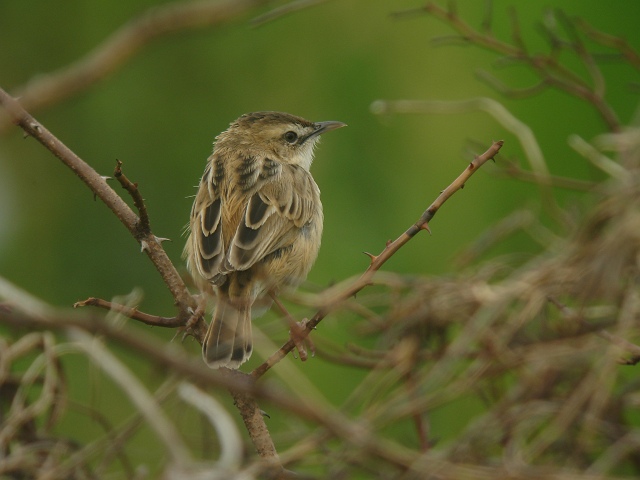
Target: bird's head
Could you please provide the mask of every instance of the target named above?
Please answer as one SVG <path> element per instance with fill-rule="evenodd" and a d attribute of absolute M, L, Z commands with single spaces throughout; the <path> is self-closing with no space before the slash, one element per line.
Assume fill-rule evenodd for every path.
<path fill-rule="evenodd" d="M 346 126 L 346 124 L 336 121 L 312 122 L 297 116 L 281 112 L 266 111 L 245 114 L 232 123 L 228 129 L 217 137 L 216 148 L 227 148 L 236 151 L 246 150 L 248 155 L 262 154 L 273 157 L 277 161 L 301 166 L 308 170 L 312 164 L 314 147 L 323 133 Z"/>

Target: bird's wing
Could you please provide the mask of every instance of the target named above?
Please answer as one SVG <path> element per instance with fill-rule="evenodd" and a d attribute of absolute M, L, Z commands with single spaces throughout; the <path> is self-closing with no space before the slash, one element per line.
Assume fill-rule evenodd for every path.
<path fill-rule="evenodd" d="M 229 246 L 227 261 L 231 270 L 245 270 L 267 257 L 291 246 L 299 234 L 301 229 L 311 221 L 315 209 L 319 208 L 319 191 L 309 172 L 298 166 L 278 163 L 278 173 L 268 178 L 261 178 L 257 189 L 252 191 Z"/>
<path fill-rule="evenodd" d="M 216 278 L 219 274 L 224 259 L 225 245 L 221 220 L 222 214 L 221 184 L 224 174 L 222 162 L 214 157 L 207 164 L 192 208 L 190 222 L 190 236 L 186 244 L 184 255 L 188 259 L 187 266 L 192 273 L 197 273 L 207 281 L 216 283 Z"/>

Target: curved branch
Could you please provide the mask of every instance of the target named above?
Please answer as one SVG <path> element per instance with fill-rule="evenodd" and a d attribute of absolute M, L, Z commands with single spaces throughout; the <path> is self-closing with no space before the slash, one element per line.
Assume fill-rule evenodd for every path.
<path fill-rule="evenodd" d="M 13 92 L 13 96 L 19 99 L 24 108 L 32 112 L 60 101 L 88 88 L 119 69 L 149 43 L 159 37 L 188 29 L 195 29 L 215 26 L 233 19 L 252 8 L 268 2 L 264 0 L 229 0 L 221 1 L 202 0 L 186 3 L 177 2 L 160 7 L 153 8 L 143 15 L 125 24 L 84 57 L 74 63 L 48 75 L 39 75 L 26 85 Z M 0 134 L 10 125 L 11 119 L 0 114 Z"/>

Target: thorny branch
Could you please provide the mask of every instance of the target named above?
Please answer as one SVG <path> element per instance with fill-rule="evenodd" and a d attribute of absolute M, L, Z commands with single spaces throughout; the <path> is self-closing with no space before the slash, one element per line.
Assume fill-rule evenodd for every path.
<path fill-rule="evenodd" d="M 128 180 L 121 170 L 121 161 L 117 166 L 114 175 L 125 189 L 130 193 L 140 214 L 139 218 L 106 183 L 105 179 L 96 172 L 42 126 L 5 92 L 0 89 L 0 102 L 11 114 L 16 124 L 42 143 L 76 173 L 117 216 L 141 245 L 156 266 L 178 302 L 182 315 L 177 318 L 158 317 L 142 313 L 134 308 L 119 305 L 93 298 L 78 303 L 74 306 L 92 305 L 111 309 L 147 324 L 171 327 L 184 325 L 193 316 L 193 312 L 202 312 L 189 294 L 156 237 L 151 233 L 147 211 L 137 186 Z M 333 308 L 371 283 L 373 275 L 388 259 L 421 230 L 428 230 L 428 223 L 447 199 L 464 186 L 465 181 L 481 166 L 496 155 L 503 142 L 495 142 L 489 150 L 475 159 L 453 183 L 445 189 L 414 225 L 395 241 L 388 244 L 378 256 L 371 255 L 371 264 L 359 280 L 338 294 L 327 307 L 323 308 L 307 323 L 304 335 L 308 334 Z M 277 464 L 277 453 L 253 396 L 255 392 L 237 388 L 237 378 L 246 376 L 238 372 L 227 372 L 221 374 L 235 379 L 229 387 L 256 448 L 262 457 Z M 295 347 L 294 341 L 289 341 L 247 378 L 257 379 Z M 194 331 L 201 335 L 205 327 L 199 315 Z M 167 270 L 171 275 L 164 276 Z M 180 298 L 186 299 L 180 304 Z"/>
<path fill-rule="evenodd" d="M 439 196 L 414 225 L 377 255 L 368 254 L 372 262 L 360 278 L 332 288 L 323 295 L 325 303 L 307 325 L 306 333 L 353 294 L 374 282 L 391 290 L 388 311 L 374 312 L 363 303 L 357 305 L 368 329 L 381 341 L 373 350 L 352 346 L 349 357 L 334 355 L 339 361 L 371 371 L 345 402 L 347 409 L 365 409 L 355 422 L 348 413 L 307 399 L 301 400 L 256 380 L 294 347 L 288 343 L 249 376 L 239 372 L 213 371 L 171 346 L 139 338 L 94 318 L 57 313 L 17 311 L 7 304 L 0 304 L 0 320 L 20 328 L 69 331 L 76 328 L 118 341 L 170 370 L 202 384 L 230 388 L 260 456 L 275 464 L 274 474 L 282 473 L 269 431 L 259 432 L 255 426 L 263 420 L 255 398 L 279 406 L 296 417 L 323 426 L 281 455 L 284 464 L 300 461 L 333 437 L 349 447 L 336 452 L 325 446 L 322 455 L 328 463 L 336 459 L 370 473 L 387 464 L 397 468 L 388 478 L 494 478 L 601 479 L 640 465 L 640 432 L 625 418 L 637 403 L 636 386 L 614 384 L 621 350 L 631 356 L 623 362 L 635 365 L 640 357 L 640 347 L 626 340 L 627 333 L 636 334 L 640 303 L 637 292 L 638 274 L 638 157 L 628 153 L 629 169 L 605 158 L 611 184 L 602 188 L 602 199 L 586 215 L 583 229 L 569 239 L 563 239 L 514 272 L 497 265 L 463 279 L 433 279 L 426 282 L 392 279 L 379 270 L 386 260 L 427 225 L 447 198 L 461 187 L 473 172 L 501 148 L 498 141 Z M 68 165 L 109 206 L 137 240 L 161 247 L 148 226 L 137 186 L 127 183 L 140 218 L 95 174 L 26 113 L 13 99 L 0 90 L 0 100 L 13 120 Z M 36 418 L 30 415 L 57 406 L 60 373 L 52 336 L 29 334 L 8 347 L 0 344 L 0 384 L 6 389 L 18 383 L 8 373 L 6 359 L 41 343 L 46 374 L 34 409 L 21 417 L 29 431 Z M 440 405 L 473 395 L 485 400 L 486 411 L 473 418 L 454 441 L 432 450 L 425 416 Z M 593 57 L 583 47 L 573 31 L 568 42 L 560 38 L 555 30 L 544 27 L 554 52 L 568 45 L 586 65 L 594 87 L 546 59 L 540 60 L 543 73 L 580 86 L 574 93 L 600 110 L 603 91 Z M 194 321 L 200 325 L 203 306 L 190 297 L 182 318 L 155 317 L 93 298 L 82 302 L 112 309 L 148 324 Z M 415 420 L 423 452 L 377 435 L 385 427 L 407 418 Z M 637 54 L 624 42 L 575 23 L 588 37 L 618 50 L 633 64 Z M 504 48 L 491 37 L 489 15 L 475 43 Z M 534 175 L 541 185 L 553 184 L 541 154 Z M 513 14 L 513 46 L 516 52 L 527 52 Z M 592 332 L 609 341 L 614 348 L 604 356 Z M 36 369 L 30 369 L 17 388 L 39 381 Z M 442 19 L 465 27 L 452 7 Z M 547 86 L 561 87 L 544 76 L 529 94 Z M 580 309 L 569 309 L 555 297 L 576 299 Z M 369 408 L 362 399 L 383 399 Z M 604 121 L 615 131 L 615 115 Z M 18 391 L 17 400 L 25 400 L 24 391 Z M 596 322 L 605 317 L 606 329 Z M 347 471 L 336 467 L 337 477 Z M 556 313 L 566 322 L 557 323 Z M 501 279 L 491 278 L 499 270 Z M 546 310 L 550 302 L 558 308 Z"/>
<path fill-rule="evenodd" d="M 327 297 L 331 300 L 326 302 L 326 306 L 320 309 L 306 324 L 301 336 L 306 336 L 334 309 L 367 286 L 371 284 L 374 274 L 404 245 L 423 229 L 429 231 L 428 223 L 435 215 L 441 206 L 457 191 L 463 188 L 467 180 L 484 164 L 495 157 L 503 145 L 503 141 L 497 141 L 485 152 L 474 159 L 468 166 L 436 199 L 425 211 L 415 223 L 393 242 L 389 242 L 379 255 L 366 254 L 372 259 L 370 265 L 361 277 L 348 286 L 339 285 L 339 290 L 333 294 L 328 293 Z M 254 378 L 259 378 L 296 347 L 294 340 L 290 340 L 277 351 L 262 364 L 255 369 L 251 374 Z"/>
<path fill-rule="evenodd" d="M 122 171 L 122 161 L 116 160 L 117 165 L 114 172 L 114 176 L 122 186 L 129 193 L 133 200 L 139 215 L 137 226 L 138 234 L 134 236 L 138 242 L 146 236 L 151 234 L 150 222 L 146 206 L 139 190 L 137 183 L 133 183 L 126 177 Z"/>
<path fill-rule="evenodd" d="M 13 122 L 20 127 L 30 136 L 34 138 L 58 158 L 78 176 L 98 198 L 104 202 L 139 243 L 160 274 L 175 300 L 179 311 L 178 317 L 184 325 L 191 317 L 192 312 L 196 310 L 197 303 L 188 291 L 175 267 L 161 246 L 161 242 L 148 228 L 124 201 L 107 183 L 105 177 L 101 176 L 89 165 L 79 157 L 33 117 L 14 99 L 0 87 L 0 103 L 11 117 Z"/>

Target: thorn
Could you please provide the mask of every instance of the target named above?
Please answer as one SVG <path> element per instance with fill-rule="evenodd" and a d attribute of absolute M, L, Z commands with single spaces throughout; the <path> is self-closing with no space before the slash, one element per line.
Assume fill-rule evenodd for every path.
<path fill-rule="evenodd" d="M 386 244 L 387 249 L 392 243 L 392 240 L 388 239 L 390 240 L 387 240 L 385 246 Z"/>
<path fill-rule="evenodd" d="M 431 235 L 432 233 L 427 222 L 424 222 L 420 227 L 421 230 L 425 230 Z"/>
<path fill-rule="evenodd" d="M 112 179 L 112 177 L 110 176 L 101 176 L 101 177 L 105 182 Z"/>
<path fill-rule="evenodd" d="M 260 410 L 261 415 L 268 418 L 269 419 L 271 419 L 270 415 L 266 412 L 264 410 Z"/>
<path fill-rule="evenodd" d="M 369 257 L 372 263 L 378 258 L 377 256 L 372 254 L 368 252 L 361 252 L 364 254 Z"/>
<path fill-rule="evenodd" d="M 466 184 L 462 184 L 460 187 L 460 189 L 464 189 L 465 185 Z"/>
<path fill-rule="evenodd" d="M 154 240 L 160 245 L 165 241 L 172 241 L 171 239 L 162 237 L 158 237 L 154 235 Z"/>
<path fill-rule="evenodd" d="M 39 124 L 35 122 L 32 122 L 30 125 L 31 128 L 38 132 L 42 129 L 41 128 Z"/>
<path fill-rule="evenodd" d="M 149 250 L 149 246 L 145 239 L 140 241 L 141 247 L 141 252 L 142 254 L 145 250 Z"/>

